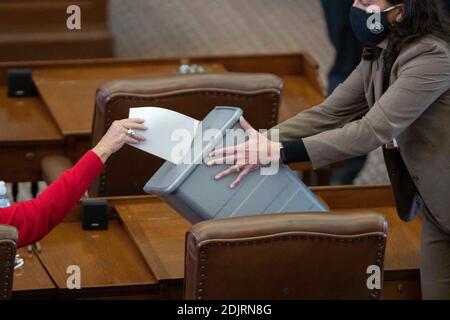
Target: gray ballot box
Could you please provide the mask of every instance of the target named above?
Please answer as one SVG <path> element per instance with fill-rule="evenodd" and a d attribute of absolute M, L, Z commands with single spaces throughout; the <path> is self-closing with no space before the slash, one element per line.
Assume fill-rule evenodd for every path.
<path fill-rule="evenodd" d="M 235 175 L 231 175 L 220 180 L 215 180 L 213 176 L 229 167 L 229 165 L 220 165 L 209 167 L 205 163 L 210 159 L 208 155 L 211 151 L 224 145 L 228 146 L 236 144 L 240 135 L 241 142 L 245 141 L 245 132 L 240 128 L 239 121 L 243 113 L 242 109 L 234 107 L 216 107 L 201 123 L 201 130 L 197 130 L 196 135 L 191 145 L 192 152 L 186 155 L 181 164 L 176 165 L 168 161 L 161 167 L 147 183 L 144 188 L 145 192 L 158 195 L 174 209 L 191 223 L 195 223 L 205 220 L 259 214 L 294 212 L 324 212 L 329 210 L 303 183 L 291 169 L 284 165 L 280 165 L 276 174 L 264 175 L 260 169 L 248 174 L 235 189 L 228 188 Z M 217 132 L 206 140 L 205 135 L 212 132 Z"/>

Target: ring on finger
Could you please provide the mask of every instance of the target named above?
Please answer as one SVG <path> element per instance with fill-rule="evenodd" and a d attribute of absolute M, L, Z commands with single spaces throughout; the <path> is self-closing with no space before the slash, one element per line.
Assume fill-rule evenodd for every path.
<path fill-rule="evenodd" d="M 127 134 L 128 137 L 134 137 L 136 134 L 136 132 L 132 129 L 128 129 Z"/>

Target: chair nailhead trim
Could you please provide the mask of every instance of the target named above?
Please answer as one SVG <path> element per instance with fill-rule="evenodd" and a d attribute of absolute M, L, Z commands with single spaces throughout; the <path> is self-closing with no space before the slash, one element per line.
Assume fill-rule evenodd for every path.
<path fill-rule="evenodd" d="M 246 98 L 248 99 L 256 97 L 263 96 L 270 94 L 273 101 L 272 117 L 271 121 L 266 126 L 271 127 L 276 124 L 276 120 L 278 116 L 278 108 L 280 101 L 277 94 L 269 92 L 260 93 L 256 94 L 243 94 L 231 93 L 212 91 L 198 91 L 196 92 L 182 93 L 169 95 L 172 97 L 194 96 L 195 95 L 223 96 L 232 98 L 236 99 L 241 98 Z M 111 115 L 112 111 L 112 107 L 121 100 L 125 100 L 126 99 L 134 101 L 155 101 L 155 102 L 167 100 L 169 98 L 159 97 L 145 97 L 117 95 L 113 97 L 108 101 L 106 103 L 106 112 L 105 125 L 109 128 L 112 123 Z M 99 196 L 105 196 L 107 187 L 107 174 L 105 170 L 100 176 Z"/>
<path fill-rule="evenodd" d="M 383 249 L 386 240 L 385 237 L 377 235 L 370 235 L 362 237 L 352 238 L 347 239 L 343 238 L 337 238 L 315 235 L 287 235 L 285 236 L 281 236 L 269 239 L 262 239 L 248 240 L 240 242 L 232 242 L 228 241 L 220 242 L 214 242 L 203 245 L 200 248 L 200 269 L 201 271 L 199 279 L 197 283 L 197 292 L 201 293 L 204 291 L 206 272 L 207 255 L 206 250 L 210 247 L 214 247 L 219 246 L 226 247 L 231 245 L 236 246 L 240 246 L 259 245 L 273 242 L 293 240 L 298 240 L 325 241 L 341 243 L 347 243 L 354 244 L 362 242 L 362 241 L 377 240 L 377 254 L 376 252 L 377 259 L 375 260 L 378 267 L 382 270 L 384 256 Z M 379 299 L 382 290 L 374 290 L 369 293 L 369 299 Z M 203 296 L 199 295 L 197 297 L 198 300 L 203 299 Z"/>

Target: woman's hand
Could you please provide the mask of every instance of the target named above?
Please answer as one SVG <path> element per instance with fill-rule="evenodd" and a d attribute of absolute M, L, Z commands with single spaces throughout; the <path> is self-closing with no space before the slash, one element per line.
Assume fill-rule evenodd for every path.
<path fill-rule="evenodd" d="M 258 169 L 262 166 L 268 165 L 273 163 L 280 162 L 280 152 L 281 144 L 277 142 L 273 142 L 257 131 L 241 116 L 240 122 L 240 126 L 247 134 L 249 138 L 245 143 L 234 146 L 217 149 L 209 154 L 210 157 L 217 157 L 206 164 L 210 166 L 222 164 L 235 164 L 214 177 L 217 180 L 234 173 L 238 173 L 237 177 L 230 183 L 230 188 L 234 188 L 241 182 L 243 178 L 251 172 Z"/>
<path fill-rule="evenodd" d="M 124 119 L 114 121 L 110 127 L 107 132 L 100 141 L 92 150 L 95 153 L 99 156 L 101 160 L 105 163 L 109 156 L 114 153 L 121 149 L 125 143 L 133 144 L 137 144 L 145 139 L 142 135 L 135 133 L 135 135 L 131 136 L 128 135 L 128 129 L 137 130 L 145 130 L 147 129 L 143 122 L 146 122 L 142 119 Z"/>

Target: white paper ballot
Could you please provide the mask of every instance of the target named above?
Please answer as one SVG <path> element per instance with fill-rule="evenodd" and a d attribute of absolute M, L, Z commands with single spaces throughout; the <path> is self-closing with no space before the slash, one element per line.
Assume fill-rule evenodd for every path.
<path fill-rule="evenodd" d="M 148 129 L 144 131 L 136 130 L 136 132 L 144 136 L 147 139 L 137 145 L 129 144 L 132 146 L 176 164 L 180 164 L 185 154 L 190 151 L 190 147 L 199 126 L 200 121 L 179 113 L 167 109 L 156 107 L 141 107 L 137 108 L 130 108 L 129 114 L 129 118 L 140 118 L 145 120 L 145 124 Z"/>

